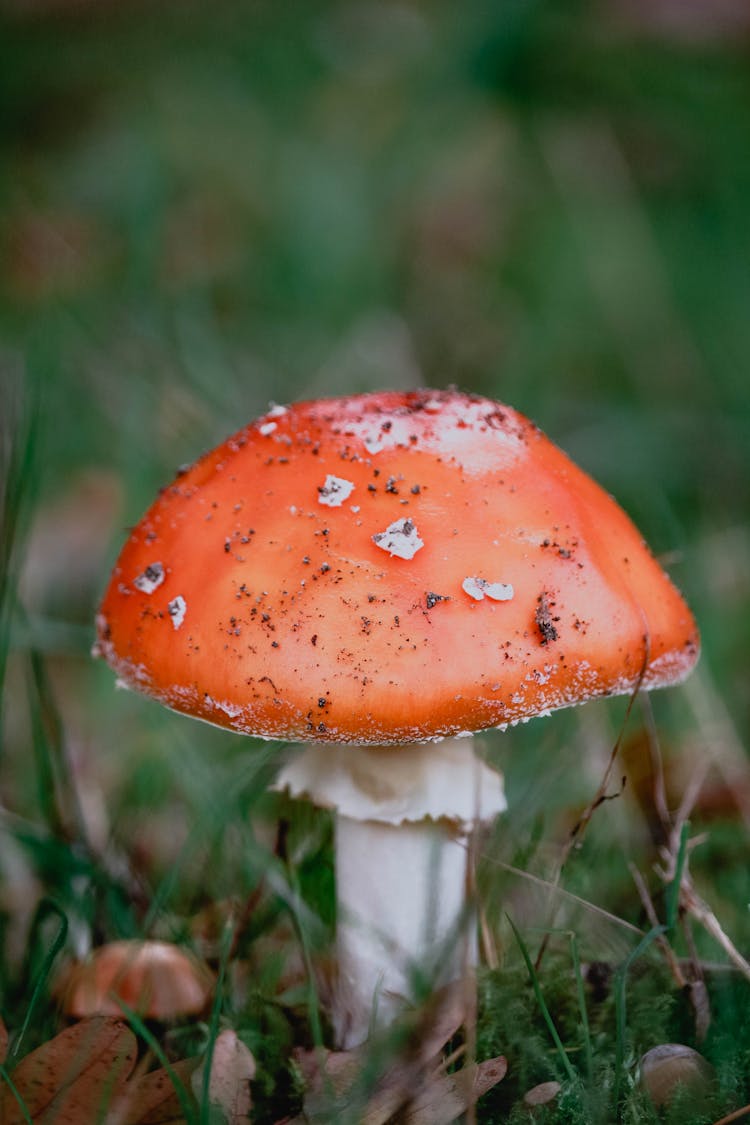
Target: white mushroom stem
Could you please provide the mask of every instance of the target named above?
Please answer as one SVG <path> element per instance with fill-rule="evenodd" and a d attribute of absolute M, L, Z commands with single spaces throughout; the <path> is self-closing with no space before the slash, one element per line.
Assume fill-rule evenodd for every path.
<path fill-rule="evenodd" d="M 310 745 L 282 771 L 276 786 L 336 811 L 336 859 L 338 986 L 334 1000 L 333 1021 L 337 1045 L 346 1049 L 364 1041 L 373 1027 L 389 1023 L 423 986 L 437 987 L 461 976 L 476 960 L 475 926 L 467 898 L 469 833 L 476 823 L 489 820 L 506 807 L 501 775 L 484 764 L 474 753 L 473 739 L 452 738 L 439 743 L 389 747 Z"/>
<path fill-rule="evenodd" d="M 390 1023 L 420 987 L 437 986 L 460 977 L 476 960 L 475 943 L 466 908 L 467 854 L 466 838 L 453 836 L 448 825 L 427 820 L 395 826 L 374 821 L 359 821 L 339 814 L 336 819 L 336 846 L 338 983 L 333 1015 L 336 1042 L 345 1049 L 365 1041 L 372 1027 Z"/>

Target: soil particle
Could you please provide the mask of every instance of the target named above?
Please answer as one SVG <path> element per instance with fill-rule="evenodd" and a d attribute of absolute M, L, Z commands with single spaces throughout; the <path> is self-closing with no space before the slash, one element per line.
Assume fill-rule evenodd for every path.
<path fill-rule="evenodd" d="M 542 592 L 537 599 L 537 607 L 535 611 L 535 621 L 541 637 L 542 646 L 557 640 L 559 635 L 555 623 L 559 621 L 559 616 L 553 616 L 555 603 L 547 592 Z"/>
<path fill-rule="evenodd" d="M 426 593 L 426 603 L 427 609 L 432 609 L 438 603 L 450 600 L 450 596 L 437 594 L 437 593 L 431 591 Z"/>

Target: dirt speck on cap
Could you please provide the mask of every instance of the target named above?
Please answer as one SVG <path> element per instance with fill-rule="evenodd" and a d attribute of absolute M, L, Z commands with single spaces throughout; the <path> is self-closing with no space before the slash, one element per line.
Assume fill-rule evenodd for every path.
<path fill-rule="evenodd" d="M 535 621 L 541 637 L 541 643 L 545 645 L 558 639 L 559 634 L 555 623 L 559 621 L 559 617 L 553 615 L 555 603 L 547 592 L 543 591 L 537 599 L 537 606 L 535 612 Z"/>
<path fill-rule="evenodd" d="M 450 595 L 443 595 L 430 591 L 425 594 L 427 609 L 432 609 L 436 604 L 450 600 Z"/>

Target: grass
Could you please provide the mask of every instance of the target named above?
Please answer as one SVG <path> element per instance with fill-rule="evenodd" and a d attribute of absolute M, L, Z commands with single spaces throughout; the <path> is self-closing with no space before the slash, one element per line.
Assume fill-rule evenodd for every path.
<path fill-rule="evenodd" d="M 716 1069 L 716 1088 L 707 1107 L 673 1106 L 665 1120 L 709 1123 L 750 1101 L 747 984 L 715 939 L 680 908 L 673 879 L 654 875 L 664 841 L 655 804 L 659 760 L 670 810 L 695 783 L 689 838 L 673 856 L 741 953 L 750 949 L 748 727 L 750 584 L 750 278 L 747 31 L 728 31 L 712 4 L 694 26 L 660 5 L 509 2 L 498 6 L 217 3 L 210 5 L 6 5 L 0 17 L 0 927 L 0 1009 L 12 1039 L 6 1066 L 62 1029 L 54 981 L 66 958 L 115 937 L 160 936 L 192 944 L 225 970 L 209 1022 L 147 1032 L 167 1062 L 210 1051 L 220 1027 L 233 1026 L 257 1057 L 256 1120 L 271 1123 L 300 1110 L 300 1074 L 291 1049 L 328 1041 L 325 1005 L 310 968 L 325 969 L 334 915 L 330 823 L 266 792 L 282 751 L 190 723 L 122 691 L 88 654 L 96 605 L 123 535 L 176 467 L 276 401 L 423 382 L 484 392 L 523 409 L 622 502 L 684 590 L 702 627 L 703 661 L 690 684 L 633 705 L 608 794 L 623 792 L 597 809 L 554 886 L 569 833 L 598 789 L 627 704 L 600 703 L 486 739 L 487 754 L 506 771 L 510 810 L 483 844 L 478 883 L 485 933 L 475 1048 L 480 1059 L 506 1054 L 510 1073 L 477 1107 L 478 1121 L 528 1121 L 521 1098 L 534 1084 L 556 1078 L 564 1088 L 539 1121 L 657 1121 L 636 1082 L 636 1061 L 650 1046 L 675 1040 L 697 1047 Z M 700 966 L 712 1023 L 699 1042 L 694 989 L 676 983 L 630 872 L 640 870 L 682 973 Z M 227 916 L 235 920 L 229 951 L 221 942 Z"/>

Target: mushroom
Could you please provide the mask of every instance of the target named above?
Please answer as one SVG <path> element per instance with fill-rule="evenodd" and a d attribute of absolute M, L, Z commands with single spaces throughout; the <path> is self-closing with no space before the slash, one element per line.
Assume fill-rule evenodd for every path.
<path fill-rule="evenodd" d="M 371 1023 L 393 1018 L 415 967 L 430 966 L 438 982 L 458 976 L 475 953 L 466 901 L 468 832 L 504 808 L 502 778 L 474 755 L 471 732 L 515 723 L 590 698 L 677 683 L 689 673 L 698 656 L 698 634 L 690 611 L 619 506 L 521 414 L 486 398 L 454 391 L 382 392 L 275 408 L 180 473 L 133 530 L 120 556 L 97 618 L 97 647 L 123 682 L 175 709 L 243 733 L 310 744 L 282 771 L 278 785 L 336 809 L 339 986 L 332 1013 L 338 1045 L 349 1046 L 365 1038 Z"/>
<path fill-rule="evenodd" d="M 86 960 L 71 966 L 60 985 L 64 1013 L 75 1018 L 122 1015 L 123 1003 L 145 1018 L 167 1021 L 202 1012 L 207 1005 L 214 983 L 209 969 L 177 945 L 163 941 L 118 940 L 99 947 Z"/>
<path fill-rule="evenodd" d="M 681 1088 L 690 1098 L 691 1107 L 703 1103 L 710 1092 L 715 1076 L 713 1068 L 703 1056 L 692 1048 L 683 1044 L 667 1043 L 653 1047 L 640 1058 L 638 1065 L 638 1082 L 656 1107 L 662 1107 L 671 1104 Z"/>

